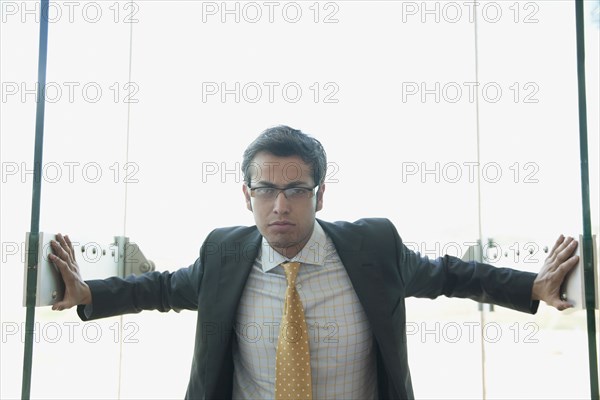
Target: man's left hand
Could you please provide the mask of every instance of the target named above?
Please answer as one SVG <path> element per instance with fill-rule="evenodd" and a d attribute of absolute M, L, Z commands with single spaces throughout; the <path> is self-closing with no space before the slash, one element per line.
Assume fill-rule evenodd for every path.
<path fill-rule="evenodd" d="M 567 273 L 573 269 L 579 263 L 579 256 L 574 255 L 578 242 L 571 237 L 566 238 L 562 235 L 560 235 L 546 260 L 542 269 L 538 274 L 534 282 L 532 292 L 532 300 L 541 300 L 561 311 L 573 306 L 566 301 L 561 299 L 561 286 Z"/>

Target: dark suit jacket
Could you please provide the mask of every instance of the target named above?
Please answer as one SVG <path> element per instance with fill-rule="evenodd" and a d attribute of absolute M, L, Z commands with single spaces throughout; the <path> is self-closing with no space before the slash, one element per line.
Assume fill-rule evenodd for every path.
<path fill-rule="evenodd" d="M 330 223 L 318 220 L 333 242 L 365 311 L 372 329 L 377 357 L 379 398 L 414 398 L 407 358 L 405 324 L 405 298 L 410 296 L 434 298 L 440 295 L 469 298 L 532 313 L 536 312 L 539 302 L 531 302 L 531 291 L 535 274 L 466 261 L 447 255 L 434 261 L 421 257 L 404 246 L 393 224 L 388 219 L 363 219 L 353 223 L 347 222 Z M 237 308 L 248 276 L 261 244 L 261 236 L 256 227 L 218 228 L 210 233 L 201 248 L 199 258 L 190 266 L 174 272 L 151 272 L 141 276 L 88 281 L 93 298 L 92 313 L 87 318 L 82 305 L 78 307 L 79 316 L 85 320 L 155 309 L 161 311 L 188 309 L 198 311 L 196 338 L 190 379 L 186 395 L 190 399 L 231 399 L 233 375 L 232 341 L 236 340 L 233 328 Z"/>

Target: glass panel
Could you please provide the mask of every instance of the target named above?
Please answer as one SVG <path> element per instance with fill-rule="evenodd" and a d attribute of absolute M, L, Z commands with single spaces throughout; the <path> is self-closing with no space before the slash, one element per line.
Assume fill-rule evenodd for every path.
<path fill-rule="evenodd" d="M 123 233 L 125 187 L 123 182 L 122 167 L 125 160 L 125 141 L 127 129 L 127 106 L 123 98 L 123 87 L 128 81 L 129 49 L 129 25 L 115 18 L 112 8 L 119 4 L 101 2 L 51 2 L 49 32 L 40 231 L 68 233 L 74 240 L 84 238 L 108 245 L 115 236 Z M 39 28 L 39 2 L 3 2 L 2 20 L 2 81 L 16 82 L 20 92 L 2 102 L 2 134 L 3 174 L 8 163 L 16 163 L 19 169 L 17 174 L 3 178 L 2 225 L 3 243 L 22 243 L 30 225 L 32 174 L 25 175 L 25 171 L 32 169 L 35 110 L 35 95 L 23 91 L 33 89 L 37 80 L 37 64 Z M 44 307 L 36 309 L 36 336 L 33 349 L 32 398 L 87 398 L 92 393 L 97 397 L 114 398 L 118 396 L 120 344 L 115 337 L 116 318 L 86 324 L 81 322 L 74 309 L 59 313 Z M 23 286 L 23 249 L 20 254 L 2 259 L 2 323 L 4 332 L 16 323 L 19 333 L 2 338 L 2 398 L 20 398 L 23 351 L 22 333 L 26 309 L 22 307 Z"/>
<path fill-rule="evenodd" d="M 3 9 L 0 27 L 0 50 L 1 92 L 2 98 L 0 104 L 0 148 L 2 171 L 0 213 L 0 229 L 2 240 L 2 267 L 0 271 L 0 317 L 2 321 L 2 331 L 0 367 L 0 398 L 19 398 L 21 393 L 21 380 L 24 346 L 24 332 L 25 310 L 22 306 L 23 300 L 23 273 L 25 253 L 24 243 L 25 233 L 30 227 L 32 175 L 25 172 L 32 169 L 35 128 L 35 94 L 26 94 L 32 90 L 37 79 L 37 60 L 39 29 L 33 16 L 23 20 L 18 14 L 11 16 L 8 10 Z M 20 41 L 10 40 L 17 36 Z"/>
<path fill-rule="evenodd" d="M 320 138 L 328 153 L 325 206 L 317 216 L 329 221 L 381 216 L 391 218 L 408 247 L 434 258 L 445 253 L 461 256 L 479 236 L 477 174 L 482 178 L 482 216 L 484 236 L 504 245 L 512 260 L 502 256 L 502 264 L 537 272 L 540 262 L 514 261 L 513 242 L 521 249 L 531 239 L 540 245 L 533 256 L 543 260 L 543 245 L 552 243 L 559 232 L 576 233 L 581 230 L 573 14 L 570 2 L 482 3 L 479 12 L 479 87 L 475 83 L 473 7 L 457 2 L 372 2 L 282 3 L 272 8 L 260 2 L 159 2 L 55 3 L 50 30 L 42 215 L 41 228 L 109 242 L 114 235 L 127 234 L 161 270 L 172 270 L 192 264 L 206 235 L 215 227 L 254 224 L 242 198 L 240 166 L 242 151 L 263 129 L 283 122 Z M 564 397 L 590 397 L 585 368 L 572 369 L 569 386 L 563 383 L 565 365 L 587 365 L 585 322 L 581 313 L 563 316 L 543 306 L 535 317 L 498 308 L 482 315 L 471 300 L 407 300 L 409 360 L 417 398 Z M 39 343 L 35 343 L 32 397 L 59 398 L 105 397 L 110 398 L 181 398 L 186 390 L 193 349 L 196 313 L 164 314 L 149 312 L 83 324 L 72 310 L 61 314 L 38 308 Z M 35 100 L 22 89 L 33 87 L 36 78 L 38 26 L 27 12 L 34 3 L 14 3 L 16 12 L 3 10 L 2 37 L 2 240 L 2 398 L 19 397 L 22 356 L 22 241 L 29 224 L 31 175 L 20 175 L 32 167 Z M 588 111 L 598 109 L 596 74 L 588 73 Z M 591 156 L 592 209 L 597 211 L 597 152 Z M 478 166 L 475 92 L 480 96 L 481 159 Z M 597 51 L 588 53 L 589 71 L 598 71 Z M 598 132 L 597 112 L 591 114 L 589 132 Z M 587 47 L 597 50 L 597 28 Z M 590 149 L 597 149 L 597 136 L 590 135 Z M 69 386 L 54 384 L 69 375 Z M 24 38 L 18 44 L 6 37 Z"/>
<path fill-rule="evenodd" d="M 481 152 L 483 164 L 490 166 L 482 186 L 482 221 L 484 236 L 497 243 L 497 247 L 490 252 L 496 265 L 510 266 L 534 272 L 539 271 L 547 255 L 543 248 L 551 248 L 559 234 L 574 235 L 581 233 L 581 200 L 574 2 L 544 2 L 512 3 L 505 11 L 509 17 L 495 24 L 482 23 L 479 30 L 480 50 L 480 82 L 500 87 L 503 95 L 496 102 L 491 97 L 481 103 Z M 500 308 L 485 316 L 489 333 L 485 341 L 486 394 L 491 398 L 585 398 L 590 396 L 585 314 L 581 312 L 561 314 L 542 303 L 536 316 L 532 316 Z M 597 143 L 597 53 L 597 27 L 588 26 L 588 38 L 596 45 L 588 43 L 589 56 L 596 64 L 588 65 L 588 85 L 592 90 L 588 94 L 588 109 L 592 142 Z M 590 181 L 597 183 L 598 145 L 590 148 L 591 164 L 597 169 L 590 172 Z M 597 190 L 591 204 L 597 204 Z M 598 231 L 597 220 L 592 230 Z"/>

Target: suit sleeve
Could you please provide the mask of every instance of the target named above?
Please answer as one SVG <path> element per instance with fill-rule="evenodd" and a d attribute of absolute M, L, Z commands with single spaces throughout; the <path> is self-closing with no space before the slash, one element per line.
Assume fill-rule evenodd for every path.
<path fill-rule="evenodd" d="M 475 262 L 467 262 L 455 257 L 447 255 L 433 260 L 412 251 L 404 245 L 392 223 L 392 229 L 395 236 L 396 248 L 400 273 L 405 284 L 406 297 L 435 298 L 441 295 L 449 297 L 469 298 L 484 303 L 490 303 L 524 312 L 535 314 L 540 302 L 531 300 L 532 287 L 537 274 L 517 270 L 509 268 L 499 268 L 488 264 Z"/>
<path fill-rule="evenodd" d="M 198 259 L 191 266 L 172 272 L 163 272 L 155 271 L 137 276 L 131 275 L 124 279 L 116 276 L 101 280 L 92 280 L 86 281 L 90 288 L 92 296 L 92 305 L 80 305 L 76 308 L 79 316 L 84 321 L 131 313 L 138 313 L 144 310 L 157 310 L 163 312 L 173 310 L 178 312 L 183 309 L 196 310 L 198 305 L 198 297 L 204 272 L 203 266 L 205 249 L 203 245 Z"/>

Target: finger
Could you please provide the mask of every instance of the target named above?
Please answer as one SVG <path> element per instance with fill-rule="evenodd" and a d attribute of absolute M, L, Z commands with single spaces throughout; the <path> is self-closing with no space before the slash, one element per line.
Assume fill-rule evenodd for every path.
<path fill-rule="evenodd" d="M 558 245 L 555 251 L 555 259 L 559 255 L 561 251 L 571 243 L 573 239 L 570 237 L 565 237 L 563 241 Z"/>
<path fill-rule="evenodd" d="M 76 261 L 74 248 L 70 239 L 68 235 L 65 235 L 65 240 L 70 250 L 70 251 L 72 258 L 73 261 Z"/>
<path fill-rule="evenodd" d="M 557 256 L 556 260 L 560 263 L 561 263 L 568 259 L 572 256 L 576 249 L 578 244 L 579 243 L 572 238 L 569 239 L 571 239 L 560 251 Z M 567 242 L 566 240 L 565 243 Z"/>
<path fill-rule="evenodd" d="M 52 306 L 52 310 L 63 311 L 63 310 L 71 308 L 71 307 L 68 303 L 64 301 L 59 301 L 61 302 L 58 302 L 53 305 Z"/>
<path fill-rule="evenodd" d="M 551 254 L 548 256 L 552 257 L 555 253 L 555 252 L 558 247 L 564 240 L 564 236 L 561 234 L 556 241 L 553 246 L 549 254 Z"/>
<path fill-rule="evenodd" d="M 69 273 L 71 272 L 66 261 L 53 254 L 49 254 L 49 257 L 52 263 L 56 266 L 60 273 L 64 281 L 70 279 Z"/>
<path fill-rule="evenodd" d="M 573 305 L 565 301 L 557 301 L 555 305 L 554 303 L 554 307 L 560 311 L 562 311 L 566 309 L 574 307 L 573 306 Z"/>
<path fill-rule="evenodd" d="M 573 256 L 564 262 L 559 265 L 555 272 L 559 275 L 557 275 L 560 279 L 561 282 L 567 274 L 576 266 L 578 265 L 579 261 L 579 256 Z"/>
<path fill-rule="evenodd" d="M 66 263 L 70 262 L 70 257 L 66 250 L 62 247 L 60 243 L 55 240 L 51 240 L 51 246 L 53 250 L 55 255 L 60 259 L 65 261 Z"/>
<path fill-rule="evenodd" d="M 554 251 L 554 253 L 549 257 L 551 262 L 554 263 L 558 259 L 560 254 L 564 249 L 566 247 L 571 243 L 573 239 L 569 237 L 565 237 L 558 245 Z"/>
<path fill-rule="evenodd" d="M 73 262 L 74 260 L 75 259 L 71 257 L 71 254 L 70 249 L 62 234 L 58 233 L 56 236 L 57 240 L 61 246 L 65 253 L 68 257 L 68 260 L 65 261 Z"/>

